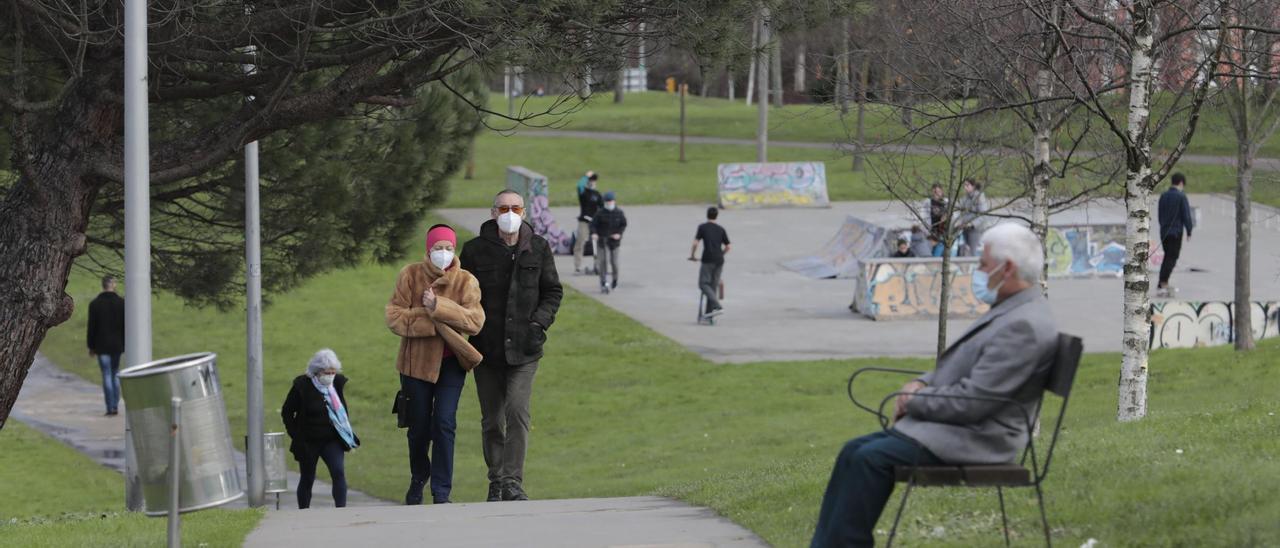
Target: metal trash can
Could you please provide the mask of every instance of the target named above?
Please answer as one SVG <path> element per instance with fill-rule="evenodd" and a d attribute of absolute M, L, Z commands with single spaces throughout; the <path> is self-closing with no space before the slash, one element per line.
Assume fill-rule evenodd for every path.
<path fill-rule="evenodd" d="M 181 400 L 180 429 L 181 435 L 179 512 L 187 512 L 218 506 L 240 498 L 244 493 L 238 473 L 216 367 L 216 353 L 197 353 L 155 361 L 128 368 L 120 372 L 123 396 L 127 403 L 126 417 L 135 451 L 147 516 L 167 515 L 169 503 L 168 463 L 170 444 L 171 402 L 174 397 Z"/>
<path fill-rule="evenodd" d="M 264 434 L 264 467 L 265 493 L 279 493 L 288 491 L 286 454 L 288 441 L 285 433 L 273 432 Z"/>

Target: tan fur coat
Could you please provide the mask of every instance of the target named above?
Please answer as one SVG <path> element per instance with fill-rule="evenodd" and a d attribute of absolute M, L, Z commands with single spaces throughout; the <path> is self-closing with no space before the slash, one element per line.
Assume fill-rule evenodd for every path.
<path fill-rule="evenodd" d="M 478 282 L 472 274 L 460 268 L 456 257 L 449 270 L 443 271 L 427 260 L 405 266 L 399 274 L 394 292 L 385 309 L 386 323 L 390 330 L 402 338 L 396 363 L 399 373 L 432 383 L 437 382 L 445 344 L 454 353 L 462 367 L 469 371 L 481 362 L 483 357 L 468 341 L 467 337 L 477 334 L 484 324 L 485 314 L 480 303 L 481 293 Z M 438 300 L 433 313 L 423 306 L 422 297 L 428 287 L 432 287 Z"/>

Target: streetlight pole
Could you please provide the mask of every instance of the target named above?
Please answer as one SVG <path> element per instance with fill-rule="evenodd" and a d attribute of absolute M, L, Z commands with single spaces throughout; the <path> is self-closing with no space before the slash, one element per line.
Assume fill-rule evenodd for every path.
<path fill-rule="evenodd" d="M 245 144 L 245 239 L 246 273 L 246 396 L 247 411 L 246 470 L 249 490 L 248 495 L 250 506 L 257 507 L 265 505 L 264 427 L 262 326 L 261 309 L 262 296 L 261 281 L 259 165 L 258 141 Z M 256 71 L 256 65 L 247 65 L 245 71 L 251 74 Z M 252 54 L 256 48 L 250 44 L 248 51 Z"/>
<path fill-rule="evenodd" d="M 124 85 L 125 89 L 125 151 L 124 155 L 125 195 L 125 224 L 126 348 L 127 366 L 133 366 L 152 361 L 151 306 L 149 183 L 149 125 L 147 87 L 147 0 L 126 0 L 124 13 L 125 35 Z M 127 510 L 138 511 L 142 509 L 142 494 L 128 424 L 126 420 L 125 498 Z"/>

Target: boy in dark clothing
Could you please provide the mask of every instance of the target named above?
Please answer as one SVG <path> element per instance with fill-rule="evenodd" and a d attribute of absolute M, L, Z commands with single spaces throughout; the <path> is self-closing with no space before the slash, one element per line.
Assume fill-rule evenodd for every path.
<path fill-rule="evenodd" d="M 717 292 L 724 264 L 724 257 L 730 250 L 730 241 L 724 228 L 717 223 L 718 210 L 715 206 L 708 208 L 706 216 L 707 221 L 698 227 L 689 260 L 694 262 L 699 241 L 704 245 L 699 276 L 699 287 L 706 299 L 705 317 L 712 317 L 723 313 L 723 307 L 719 301 Z"/>
<path fill-rule="evenodd" d="M 908 242 L 900 238 L 897 242 L 896 251 L 890 256 L 893 258 L 909 258 L 914 256 L 910 249 Z"/>
<path fill-rule="evenodd" d="M 1164 256 L 1160 271 L 1156 295 L 1164 297 L 1174 297 L 1175 290 L 1168 285 L 1169 279 L 1180 255 L 1184 230 L 1188 241 L 1190 239 L 1194 225 L 1194 218 L 1191 207 L 1185 193 L 1185 176 L 1181 173 L 1174 173 L 1171 178 L 1171 187 L 1161 195 L 1158 204 L 1158 216 L 1162 246 L 1164 250 Z"/>
<path fill-rule="evenodd" d="M 602 195 L 597 189 L 598 174 L 590 171 L 583 178 L 586 182 L 580 181 L 579 191 L 580 214 L 578 218 L 578 228 L 573 250 L 575 274 L 581 273 L 581 263 L 590 234 L 590 224 L 604 202 Z"/>
<path fill-rule="evenodd" d="M 102 279 L 102 292 L 89 304 L 87 332 L 87 345 L 91 356 L 95 356 L 100 366 L 107 416 L 118 415 L 118 403 L 121 395 L 118 375 L 121 356 L 124 352 L 125 308 L 124 299 L 116 293 L 116 280 L 109 275 Z"/>
<path fill-rule="evenodd" d="M 931 186 L 931 193 L 929 201 L 929 212 L 931 225 L 930 232 L 935 238 L 941 241 L 948 228 L 949 223 L 947 217 L 947 206 L 948 206 L 943 187 L 936 183 Z"/>
<path fill-rule="evenodd" d="M 603 210 L 598 210 L 590 225 L 590 230 L 596 258 L 596 264 L 600 279 L 602 293 L 609 293 L 611 289 L 617 289 L 618 283 L 619 249 L 622 236 L 627 226 L 627 222 L 624 212 L 616 206 L 616 192 L 610 191 L 603 194 L 604 204 Z M 610 285 L 608 275 L 612 271 L 612 280 Z"/>

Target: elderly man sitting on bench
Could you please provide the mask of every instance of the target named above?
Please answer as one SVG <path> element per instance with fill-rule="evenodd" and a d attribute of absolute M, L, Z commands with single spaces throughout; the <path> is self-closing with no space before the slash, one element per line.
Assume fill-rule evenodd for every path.
<path fill-rule="evenodd" d="M 936 369 L 902 386 L 896 401 L 894 428 L 857 438 L 847 443 L 838 456 L 824 496 L 812 547 L 874 546 L 874 528 L 895 486 L 894 466 L 953 464 L 993 464 L 1014 462 L 1026 444 L 1029 433 L 1023 413 L 1016 405 L 972 398 L 1011 398 L 1031 409 L 1042 395 L 1044 376 L 1055 356 L 1058 333 L 1053 315 L 1038 283 L 1044 257 L 1038 238 L 1024 226 L 1009 223 L 995 226 L 983 235 L 984 248 L 979 267 L 972 279 L 973 296 L 993 306 L 938 358 Z"/>

